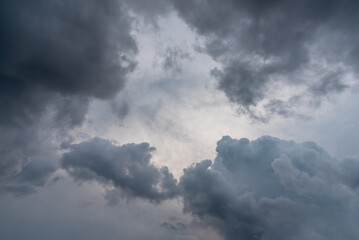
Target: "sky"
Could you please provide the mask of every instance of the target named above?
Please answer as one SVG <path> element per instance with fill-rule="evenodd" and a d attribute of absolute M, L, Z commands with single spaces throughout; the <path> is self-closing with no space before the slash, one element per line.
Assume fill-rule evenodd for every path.
<path fill-rule="evenodd" d="M 359 220 L 359 81 L 359 2 L 355 0 L 221 0 L 53 0 L 3 0 L 0 9 L 0 239 L 9 240 L 56 239 L 195 240 L 334 240 L 359 239 L 356 224 Z"/>

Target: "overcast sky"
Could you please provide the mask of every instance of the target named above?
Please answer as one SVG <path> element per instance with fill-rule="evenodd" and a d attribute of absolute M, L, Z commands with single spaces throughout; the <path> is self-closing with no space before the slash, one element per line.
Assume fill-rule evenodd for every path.
<path fill-rule="evenodd" d="M 336 240 L 359 239 L 356 224 L 359 220 L 359 40 L 359 0 L 271 0 L 267 1 L 253 0 L 57 0 L 3 0 L 0 10 L 0 239 L 8 240 L 37 239 L 79 239 L 228 240 Z"/>

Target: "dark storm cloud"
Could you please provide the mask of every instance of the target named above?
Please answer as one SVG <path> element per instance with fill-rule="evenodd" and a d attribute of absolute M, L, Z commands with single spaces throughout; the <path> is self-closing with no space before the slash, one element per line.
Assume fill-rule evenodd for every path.
<path fill-rule="evenodd" d="M 358 221 L 359 198 L 357 190 L 358 184 L 358 159 L 346 159 L 339 162 L 327 153 L 313 142 L 297 143 L 293 141 L 287 141 L 267 136 L 253 141 L 246 139 L 235 140 L 225 136 L 219 141 L 216 149 L 218 154 L 213 164 L 208 160 L 196 164 L 184 170 L 184 174 L 181 178 L 179 184 L 183 198 L 185 212 L 193 214 L 195 218 L 207 225 L 216 228 L 225 239 L 299 239 L 353 239 L 358 238 L 358 234 L 353 223 Z"/>
<path fill-rule="evenodd" d="M 128 144 L 120 146 L 113 145 L 110 141 L 98 138 L 85 142 L 68 146 L 70 151 L 62 156 L 61 162 L 62 168 L 66 169 L 69 174 L 78 180 L 87 181 L 94 180 L 109 186 L 113 186 L 129 196 L 141 198 L 156 202 L 174 197 L 177 193 L 177 182 L 169 171 L 167 167 L 158 168 L 150 163 L 151 153 L 155 149 L 147 143 L 135 144 Z M 110 200 L 110 202 L 114 202 L 111 196 L 107 196 Z"/>
<path fill-rule="evenodd" d="M 262 100 L 272 100 L 270 87 L 273 83 L 288 85 L 306 86 L 309 92 L 314 91 L 315 95 L 309 97 L 321 99 L 329 94 L 341 92 L 345 89 L 344 77 L 339 75 L 328 78 L 322 78 L 321 73 L 332 73 L 332 65 L 340 64 L 347 67 L 347 71 L 358 70 L 357 45 L 358 31 L 357 26 L 359 5 L 358 1 L 353 0 L 333 1 L 320 0 L 310 1 L 280 0 L 260 1 L 234 0 L 217 1 L 209 0 L 191 1 L 174 0 L 174 5 L 180 16 L 186 22 L 201 35 L 205 37 L 205 45 L 202 50 L 206 52 L 215 60 L 223 64 L 223 69 L 216 69 L 211 73 L 218 81 L 218 86 L 226 95 L 230 101 L 236 103 L 242 111 L 255 115 L 253 110 Z M 316 73 L 308 77 L 308 71 Z M 271 109 L 265 109 L 270 113 Z"/>
<path fill-rule="evenodd" d="M 85 1 L 81 0 L 77 1 L 62 0 L 50 1 L 32 1 L 28 0 L 12 1 L 5 0 L 1 2 L 0 15 L 0 131 L 0 147 L 2 174 L 16 167 L 17 178 L 1 175 L 9 181 L 13 178 L 15 186 L 19 181 L 39 186 L 39 182 L 33 182 L 31 176 L 35 179 L 45 176 L 49 169 L 39 167 L 30 176 L 25 168 L 30 168 L 38 158 L 47 158 L 52 162 L 55 154 L 56 147 L 49 144 L 51 141 L 56 146 L 59 139 L 49 137 L 55 135 L 65 135 L 68 129 L 79 125 L 84 121 L 90 98 L 111 99 L 123 88 L 127 74 L 133 70 L 136 65 L 134 57 L 138 50 L 135 40 L 131 35 L 131 19 L 123 8 L 122 3 L 116 0 L 102 1 L 95 0 Z M 53 152 L 45 151 L 50 148 Z M 44 137 L 44 133 L 50 136 Z"/>
<path fill-rule="evenodd" d="M 85 97 L 95 97 L 105 99 L 111 98 L 123 87 L 126 73 L 132 70 L 136 63 L 132 58 L 137 51 L 137 47 L 133 38 L 129 33 L 131 29 L 129 18 L 122 10 L 118 1 L 65 1 L 39 1 L 35 3 L 31 1 L 6 1 L 2 3 L 0 31 L 1 35 L 0 46 L 1 55 L 0 62 L 2 98 L 13 100 L 14 106 L 3 107 L 1 111 L 18 115 L 28 110 L 33 113 L 32 108 L 37 107 L 41 109 L 52 98 L 50 94 L 73 95 Z M 18 110 L 14 113 L 9 111 L 17 106 Z M 45 95 L 43 99 L 35 99 L 40 95 Z"/>

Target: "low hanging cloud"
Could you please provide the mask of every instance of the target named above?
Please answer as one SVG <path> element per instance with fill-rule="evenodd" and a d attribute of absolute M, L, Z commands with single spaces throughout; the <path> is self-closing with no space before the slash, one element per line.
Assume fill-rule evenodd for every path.
<path fill-rule="evenodd" d="M 225 136 L 217 144 L 217 156 L 213 163 L 209 160 L 204 160 L 185 169 L 178 182 L 166 167 L 160 169 L 151 164 L 151 153 L 154 149 L 147 143 L 117 146 L 107 140 L 96 138 L 86 142 L 67 146 L 69 152 L 64 154 L 61 160 L 61 166 L 77 181 L 96 181 L 107 188 L 112 187 L 116 190 L 107 193 L 106 197 L 110 204 L 116 204 L 118 195 L 138 198 L 157 203 L 167 199 L 178 198 L 182 199 L 184 212 L 191 214 L 198 226 L 210 227 L 216 231 L 225 239 L 259 239 L 263 240 L 298 239 L 354 239 L 359 238 L 355 224 L 359 218 L 359 176 L 357 171 L 359 167 L 359 158 L 348 158 L 340 161 L 332 157 L 323 149 L 313 142 L 298 143 L 267 136 L 251 141 L 245 138 L 238 140 Z M 164 223 L 162 226 L 176 233 L 177 227 Z"/>
<path fill-rule="evenodd" d="M 354 223 L 359 219 L 358 173 L 354 170 L 359 168 L 359 159 L 347 159 L 339 161 L 331 156 L 313 142 L 297 143 L 267 136 L 253 141 L 246 139 L 235 140 L 227 136 L 222 138 L 217 145 L 217 156 L 213 164 L 209 159 L 185 169 L 179 183 L 183 199 L 185 212 L 189 212 L 197 219 L 207 225 L 217 229 L 224 239 L 277 239 L 355 239 L 359 237 Z"/>
<path fill-rule="evenodd" d="M 359 69 L 357 37 L 359 33 L 357 28 L 359 4 L 356 0 L 332 1 L 321 0 L 313 1 L 277 0 L 264 1 L 231 0 L 219 1 L 205 0 L 201 1 L 173 0 L 174 7 L 182 19 L 199 34 L 204 37 L 204 47 L 200 48 L 223 66 L 212 70 L 212 76 L 218 80 L 218 88 L 224 92 L 230 101 L 239 106 L 239 111 L 247 113 L 253 118 L 264 121 L 274 114 L 283 115 L 271 107 L 267 107 L 266 103 L 275 100 L 285 101 L 287 112 L 282 116 L 290 116 L 289 112 L 295 111 L 304 101 L 308 106 L 313 101 L 321 102 L 324 98 L 334 93 L 340 93 L 348 87 L 348 74 L 357 74 Z M 289 94 L 286 90 L 279 90 L 294 86 L 298 89 L 288 97 L 278 100 L 278 95 Z M 303 95 L 300 104 L 291 100 L 299 95 Z M 258 105 L 262 105 L 264 109 L 258 111 Z"/>
<path fill-rule="evenodd" d="M 115 188 L 115 192 L 111 192 L 107 195 L 110 203 L 116 202 L 116 190 L 120 190 L 123 195 L 130 197 L 141 198 L 155 202 L 159 202 L 163 200 L 172 198 L 177 195 L 177 182 L 169 171 L 167 167 L 157 168 L 150 161 L 151 153 L 156 148 L 150 147 L 148 143 L 134 144 L 129 144 L 117 146 L 107 140 L 99 138 L 95 138 L 89 141 L 68 146 L 69 152 L 63 155 L 61 161 L 61 165 L 74 179 L 84 181 L 96 181 L 105 185 Z"/>

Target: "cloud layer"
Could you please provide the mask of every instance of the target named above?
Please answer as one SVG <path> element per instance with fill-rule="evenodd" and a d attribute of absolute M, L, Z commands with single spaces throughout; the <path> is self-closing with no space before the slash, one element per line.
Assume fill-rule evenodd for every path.
<path fill-rule="evenodd" d="M 346 74 L 358 71 L 358 60 L 356 56 L 358 31 L 356 27 L 358 21 L 357 12 L 359 8 L 358 2 L 354 0 L 335 1 L 301 1 L 287 0 L 253 1 L 242 0 L 238 1 L 227 0 L 219 2 L 210 0 L 196 1 L 174 1 L 174 6 L 183 20 L 205 39 L 204 47 L 198 49 L 207 53 L 215 60 L 224 66 L 220 69 L 213 69 L 212 74 L 218 81 L 218 88 L 224 92 L 230 101 L 238 105 L 241 112 L 248 113 L 253 118 L 260 120 L 267 120 L 273 112 L 287 117 L 294 107 L 296 110 L 300 94 L 301 98 L 300 104 L 313 105 L 313 101 L 319 104 L 324 97 L 343 91 L 347 84 Z M 280 107 L 286 111 L 278 111 L 273 107 L 262 106 L 269 102 L 279 100 L 285 101 Z M 288 94 L 288 90 L 282 90 L 293 86 L 297 88 L 295 92 Z M 290 95 L 278 99 L 279 95 Z M 257 105 L 261 105 L 264 109 L 260 109 Z"/>

